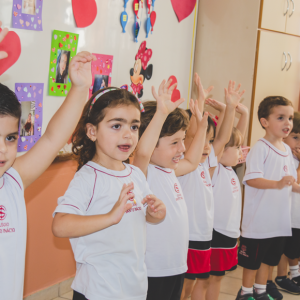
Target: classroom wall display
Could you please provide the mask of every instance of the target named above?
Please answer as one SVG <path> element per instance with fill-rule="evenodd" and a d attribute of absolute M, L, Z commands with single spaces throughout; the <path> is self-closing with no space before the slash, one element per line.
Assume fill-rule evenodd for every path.
<path fill-rule="evenodd" d="M 71 81 L 68 72 L 70 60 L 76 55 L 77 51 L 78 41 L 79 35 L 69 32 L 54 30 L 52 37 L 49 68 L 49 95 L 56 96 L 66 96 L 71 86 Z"/>
<path fill-rule="evenodd" d="M 77 27 L 82 28 L 90 26 L 94 21 L 97 15 L 97 5 L 95 0 L 72 0 L 72 4 L 73 12 L 75 20 Z"/>
<path fill-rule="evenodd" d="M 124 33 L 126 32 L 125 29 L 126 25 L 128 21 L 128 15 L 126 11 L 127 5 L 128 0 L 124 0 L 124 10 L 121 14 L 121 19 L 120 17 L 121 23 L 123 30 L 122 32 Z"/>
<path fill-rule="evenodd" d="M 42 23 L 42 12 L 43 0 L 13 0 L 12 17 L 12 27 L 15 28 L 31 30 L 42 31 L 43 30 Z"/>
<path fill-rule="evenodd" d="M 183 0 L 185 1 L 179 0 L 171 0 L 172 5 L 175 12 L 177 16 L 179 22 L 180 22 L 189 16 L 193 11 L 197 2 L 197 0 Z"/>
<path fill-rule="evenodd" d="M 91 97 L 93 93 L 94 93 L 99 90 L 111 86 L 112 74 L 113 57 L 112 55 L 108 55 L 98 54 L 92 53 L 96 56 L 97 60 L 92 62 L 91 71 L 92 69 L 92 85 L 90 88 L 89 93 L 89 97 Z"/>
<path fill-rule="evenodd" d="M 13 31 L 9 31 L 5 38 L 0 44 L 0 51 L 5 51 L 8 55 L 9 56 L 1 60 L 0 69 L 0 75 L 1 75 L 8 69 L 13 65 L 16 63 L 20 56 L 21 52 L 21 44 L 20 39 L 17 33 Z M 1 27 L 0 29 L 0 33 L 2 31 Z"/>
<path fill-rule="evenodd" d="M 21 104 L 22 113 L 21 115 L 19 127 L 18 152 L 22 152 L 30 150 L 34 144 L 38 141 L 41 136 L 42 132 L 43 110 L 43 95 L 44 83 L 15 83 L 15 92 L 18 99 Z"/>
<path fill-rule="evenodd" d="M 144 89 L 143 84 L 146 79 L 149 80 L 151 79 L 153 72 L 153 65 L 148 63 L 150 60 L 152 56 L 152 49 L 148 49 L 146 46 L 146 41 L 143 41 L 140 46 L 137 55 L 136 53 L 134 67 L 130 69 L 130 74 L 131 86 L 132 92 L 138 97 L 136 98 L 141 98 L 143 95 L 143 91 Z"/>

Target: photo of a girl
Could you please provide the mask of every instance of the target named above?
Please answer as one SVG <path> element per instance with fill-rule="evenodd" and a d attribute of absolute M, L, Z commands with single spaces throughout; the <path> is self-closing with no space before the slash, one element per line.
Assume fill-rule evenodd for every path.
<path fill-rule="evenodd" d="M 97 91 L 108 87 L 108 83 L 109 77 L 108 75 L 95 75 L 93 87 L 93 92 L 91 93 L 95 93 Z"/>
<path fill-rule="evenodd" d="M 56 75 L 56 83 L 62 83 L 66 84 L 67 83 L 68 75 L 68 71 L 70 56 L 70 51 L 60 50 L 58 50 L 57 55 Z"/>
<path fill-rule="evenodd" d="M 35 15 L 36 13 L 36 7 L 35 0 L 23 0 L 22 3 L 22 13 L 25 14 Z"/>
<path fill-rule="evenodd" d="M 30 136 L 34 135 L 34 122 L 35 106 L 35 102 L 33 101 L 26 101 L 21 103 L 22 110 L 20 132 L 20 136 Z"/>

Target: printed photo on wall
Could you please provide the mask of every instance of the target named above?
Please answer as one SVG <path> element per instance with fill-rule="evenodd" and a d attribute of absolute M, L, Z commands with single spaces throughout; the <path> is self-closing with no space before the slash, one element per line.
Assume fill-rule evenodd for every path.
<path fill-rule="evenodd" d="M 42 5 L 43 1 L 39 0 L 13 0 L 12 19 L 12 27 L 15 28 L 31 30 L 42 31 L 43 30 L 42 25 Z"/>
<path fill-rule="evenodd" d="M 98 54 L 92 53 L 96 56 L 97 60 L 92 62 L 92 85 L 90 88 L 89 94 L 90 96 L 94 93 L 101 89 L 111 86 L 111 77 L 113 60 L 113 56 L 111 55 Z"/>
<path fill-rule="evenodd" d="M 56 96 L 66 96 L 71 87 L 71 83 L 70 79 L 68 75 L 69 64 L 72 58 L 76 55 L 78 43 L 78 39 L 79 35 L 73 33 L 61 31 L 54 30 L 53 32 L 51 46 L 49 70 L 49 95 Z"/>
<path fill-rule="evenodd" d="M 43 95 L 44 83 L 15 83 L 15 92 L 18 99 L 21 104 L 22 111 L 20 120 L 19 129 L 18 152 L 22 152 L 27 151 L 38 141 L 41 136 L 42 130 L 43 108 Z"/>

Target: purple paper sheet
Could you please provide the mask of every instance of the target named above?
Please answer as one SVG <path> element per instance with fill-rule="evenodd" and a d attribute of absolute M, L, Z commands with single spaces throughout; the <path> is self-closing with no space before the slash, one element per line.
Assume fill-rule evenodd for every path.
<path fill-rule="evenodd" d="M 44 83 L 15 83 L 15 92 L 19 101 L 21 104 L 22 111 L 19 128 L 18 152 L 22 152 L 30 150 L 34 144 L 38 141 L 41 136 L 42 129 L 43 109 L 43 95 Z"/>
<path fill-rule="evenodd" d="M 43 30 L 42 25 L 42 6 L 43 0 L 13 0 L 12 17 L 12 27 L 15 28 L 31 30 L 42 31 Z"/>

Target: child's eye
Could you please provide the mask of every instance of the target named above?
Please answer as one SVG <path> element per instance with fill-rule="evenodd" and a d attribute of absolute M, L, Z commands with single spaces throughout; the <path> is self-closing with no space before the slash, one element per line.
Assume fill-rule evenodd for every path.
<path fill-rule="evenodd" d="M 208 142 L 211 144 L 215 141 L 213 139 Z"/>
<path fill-rule="evenodd" d="M 118 129 L 122 126 L 120 124 L 116 124 L 111 127 L 114 129 Z"/>
<path fill-rule="evenodd" d="M 17 138 L 14 136 L 9 136 L 5 139 L 10 142 L 14 142 Z"/>
<path fill-rule="evenodd" d="M 283 118 L 284 117 L 279 117 L 278 120 L 282 120 Z"/>
<path fill-rule="evenodd" d="M 174 145 L 178 143 L 177 141 L 173 143 Z"/>
<path fill-rule="evenodd" d="M 288 119 L 291 121 L 294 119 L 291 117 Z"/>
<path fill-rule="evenodd" d="M 131 128 L 133 129 L 131 130 L 137 131 L 139 128 L 139 126 L 135 125 L 134 124 Z"/>

